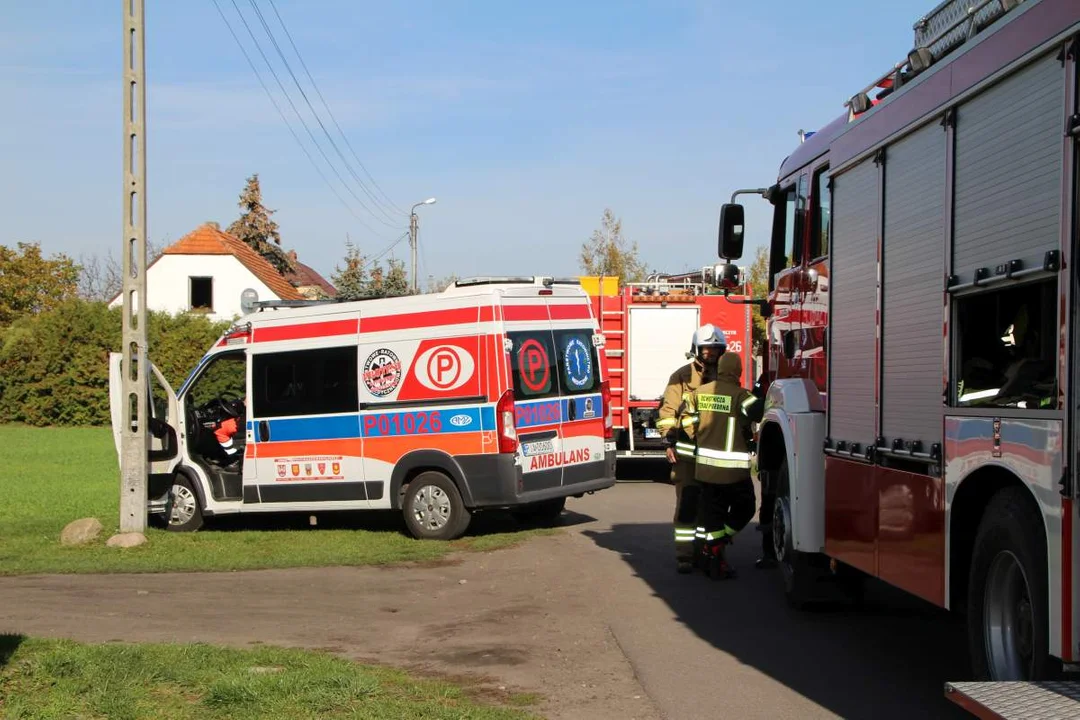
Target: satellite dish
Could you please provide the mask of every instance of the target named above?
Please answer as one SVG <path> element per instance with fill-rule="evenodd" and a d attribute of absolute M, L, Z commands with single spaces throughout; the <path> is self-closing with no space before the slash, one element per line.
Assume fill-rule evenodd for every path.
<path fill-rule="evenodd" d="M 252 312 L 257 308 L 258 298 L 258 294 L 256 290 L 252 288 L 246 288 L 241 294 L 241 308 L 244 314 L 248 314 Z"/>

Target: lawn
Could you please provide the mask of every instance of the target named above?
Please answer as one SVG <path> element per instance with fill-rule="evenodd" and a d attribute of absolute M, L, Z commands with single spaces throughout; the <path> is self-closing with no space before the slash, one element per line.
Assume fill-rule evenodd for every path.
<path fill-rule="evenodd" d="M 0 574 L 115 572 L 220 571 L 278 567 L 384 564 L 437 561 L 456 551 L 499 549 L 548 530 L 522 530 L 509 516 L 476 516 L 469 535 L 455 542 L 418 541 L 404 535 L 400 512 L 319 513 L 317 527 L 309 527 L 307 514 L 283 516 L 255 515 L 220 519 L 198 533 L 174 533 L 153 529 L 147 530 L 148 544 L 123 550 L 105 547 L 105 541 L 118 528 L 119 472 L 111 431 L 105 428 L 66 428 L 46 429 L 0 425 L 3 471 L 0 475 Z M 85 517 L 97 517 L 106 527 L 99 540 L 85 547 L 64 547 L 58 542 L 61 531 L 68 522 Z"/>
<path fill-rule="evenodd" d="M 361 665 L 322 653 L 269 647 L 241 650 L 204 645 L 154 644 L 88 644 L 0 635 L 0 716 L 7 718 L 109 718 L 120 720 L 143 718 L 181 719 L 190 718 L 396 718 L 512 720 L 534 717 L 516 708 L 481 704 L 460 687 L 433 680 L 416 680 L 399 671 Z M 515 706 L 534 703 L 534 696 L 506 694 L 498 700 Z"/>

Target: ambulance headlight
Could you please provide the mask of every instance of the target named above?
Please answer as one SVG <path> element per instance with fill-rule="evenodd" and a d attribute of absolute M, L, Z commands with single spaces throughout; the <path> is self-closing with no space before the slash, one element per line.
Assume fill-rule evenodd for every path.
<path fill-rule="evenodd" d="M 256 309 L 258 300 L 258 294 L 256 290 L 252 288 L 246 288 L 241 294 L 241 309 L 246 314 L 253 312 Z"/>

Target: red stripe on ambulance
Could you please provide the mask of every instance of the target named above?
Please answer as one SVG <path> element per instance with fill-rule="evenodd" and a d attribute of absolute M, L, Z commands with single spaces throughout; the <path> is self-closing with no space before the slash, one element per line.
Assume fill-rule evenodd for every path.
<path fill-rule="evenodd" d="M 354 335 L 358 334 L 359 326 L 358 318 L 320 322 L 280 326 L 255 327 L 253 342 L 269 342 L 315 338 L 319 338 L 329 336 Z"/>

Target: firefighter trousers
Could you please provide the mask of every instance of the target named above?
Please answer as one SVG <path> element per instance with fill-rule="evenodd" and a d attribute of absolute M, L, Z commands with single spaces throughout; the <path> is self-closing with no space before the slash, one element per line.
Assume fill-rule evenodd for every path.
<path fill-rule="evenodd" d="M 753 517 L 756 509 L 756 499 L 752 480 L 748 473 L 745 479 L 732 483 L 697 483 L 701 489 L 697 515 L 697 538 L 708 543 L 729 539 L 743 529 Z"/>
<path fill-rule="evenodd" d="M 675 487 L 676 497 L 674 518 L 675 550 L 677 560 L 688 560 L 692 558 L 700 485 L 694 479 L 694 465 L 693 461 L 679 460 L 671 468 L 671 479 Z"/>

